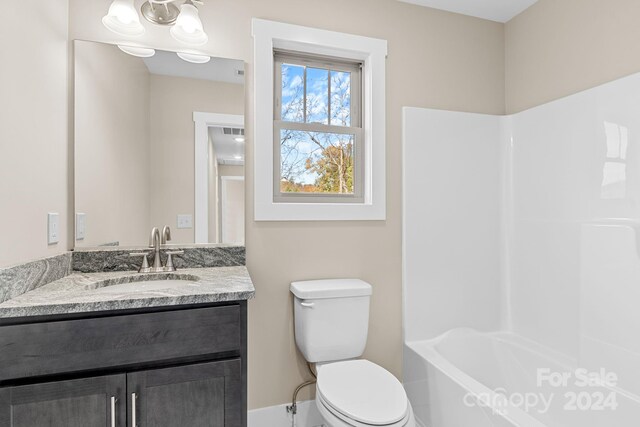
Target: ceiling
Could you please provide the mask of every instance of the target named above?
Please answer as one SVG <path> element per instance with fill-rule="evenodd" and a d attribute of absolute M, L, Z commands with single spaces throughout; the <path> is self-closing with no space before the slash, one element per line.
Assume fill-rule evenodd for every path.
<path fill-rule="evenodd" d="M 181 59 L 173 52 L 156 50 L 155 56 L 143 59 L 151 74 L 199 79 L 239 84 L 244 84 L 244 75 L 237 75 L 237 70 L 244 70 L 244 64 L 242 61 L 229 59 L 212 57 L 208 63 L 202 64 L 196 64 L 187 62 Z"/>
<path fill-rule="evenodd" d="M 210 138 L 214 148 L 218 164 L 227 165 L 244 165 L 244 149 L 245 143 L 234 141 L 237 136 L 231 135 L 224 135 L 222 127 L 210 127 L 209 132 Z M 242 156 L 239 159 L 235 156 Z"/>
<path fill-rule="evenodd" d="M 466 15 L 503 23 L 507 22 L 537 2 L 539 0 L 398 0 L 404 2 Z"/>

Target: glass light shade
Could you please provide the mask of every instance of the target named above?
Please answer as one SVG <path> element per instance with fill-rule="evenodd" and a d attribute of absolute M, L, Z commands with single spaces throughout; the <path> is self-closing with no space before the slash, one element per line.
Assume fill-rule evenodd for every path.
<path fill-rule="evenodd" d="M 177 54 L 178 58 L 179 57 L 183 60 L 192 63 L 198 64 L 202 64 L 206 63 L 210 61 L 211 57 L 206 55 L 194 54 L 179 52 Z"/>
<path fill-rule="evenodd" d="M 155 55 L 155 49 L 149 48 L 130 46 L 118 45 L 118 48 L 122 51 L 130 55 L 144 58 L 151 57 Z"/>
<path fill-rule="evenodd" d="M 138 14 L 134 7 L 133 0 L 114 0 L 109 8 L 108 14 L 103 17 L 102 21 L 106 28 L 117 34 L 128 36 L 138 36 L 144 34 L 145 30 L 143 26 L 141 25 Z"/>
<path fill-rule="evenodd" d="M 177 19 L 175 24 L 171 27 L 170 32 L 173 38 L 180 42 L 190 45 L 197 46 L 204 45 L 208 40 L 208 35 L 204 32 L 202 23 L 199 17 L 198 9 L 188 1 L 184 4 L 180 6 L 180 14 Z"/>

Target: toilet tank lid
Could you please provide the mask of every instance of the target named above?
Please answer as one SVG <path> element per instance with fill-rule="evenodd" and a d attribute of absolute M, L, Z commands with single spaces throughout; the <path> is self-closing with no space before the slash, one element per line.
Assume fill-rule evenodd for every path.
<path fill-rule="evenodd" d="M 297 281 L 291 283 L 290 290 L 298 299 L 319 299 L 364 296 L 368 296 L 372 294 L 372 286 L 368 283 L 359 279 L 326 279 L 322 280 Z"/>

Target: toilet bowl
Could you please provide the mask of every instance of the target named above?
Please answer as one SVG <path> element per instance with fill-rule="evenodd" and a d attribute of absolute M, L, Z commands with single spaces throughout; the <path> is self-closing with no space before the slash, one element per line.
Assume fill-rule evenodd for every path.
<path fill-rule="evenodd" d="M 356 359 L 362 356 L 367 342 L 369 305 L 372 289 L 371 285 L 359 279 L 332 279 L 292 282 L 290 289 L 294 296 L 295 337 L 297 346 L 308 362 L 316 363 L 317 376 L 316 393 L 316 404 L 322 416 L 330 427 L 372 427 L 376 426 L 395 427 L 415 427 L 415 421 L 412 409 L 402 385 L 395 376 L 380 366 L 365 359 Z"/>
<path fill-rule="evenodd" d="M 415 422 L 412 409 L 401 383 L 389 372 L 383 368 L 367 360 L 350 360 L 317 365 L 316 405 L 320 413 L 330 427 L 344 427 L 348 426 L 363 427 L 379 426 L 392 427 L 415 427 Z"/>

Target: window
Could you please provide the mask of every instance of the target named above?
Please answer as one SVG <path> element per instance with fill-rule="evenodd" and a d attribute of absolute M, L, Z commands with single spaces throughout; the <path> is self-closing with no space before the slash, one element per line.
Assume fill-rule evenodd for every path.
<path fill-rule="evenodd" d="M 248 153 L 253 168 L 254 220 L 262 221 L 384 220 L 386 216 L 385 135 L 385 68 L 387 44 L 385 40 L 253 18 L 251 23 L 254 45 L 253 68 L 254 120 L 248 136 L 253 150 Z"/>
<path fill-rule="evenodd" d="M 274 202 L 363 202 L 363 163 L 361 100 L 361 62 L 340 60 L 326 57 L 306 55 L 295 52 L 276 51 L 274 61 L 274 76 L 276 80 L 274 94 Z"/>

